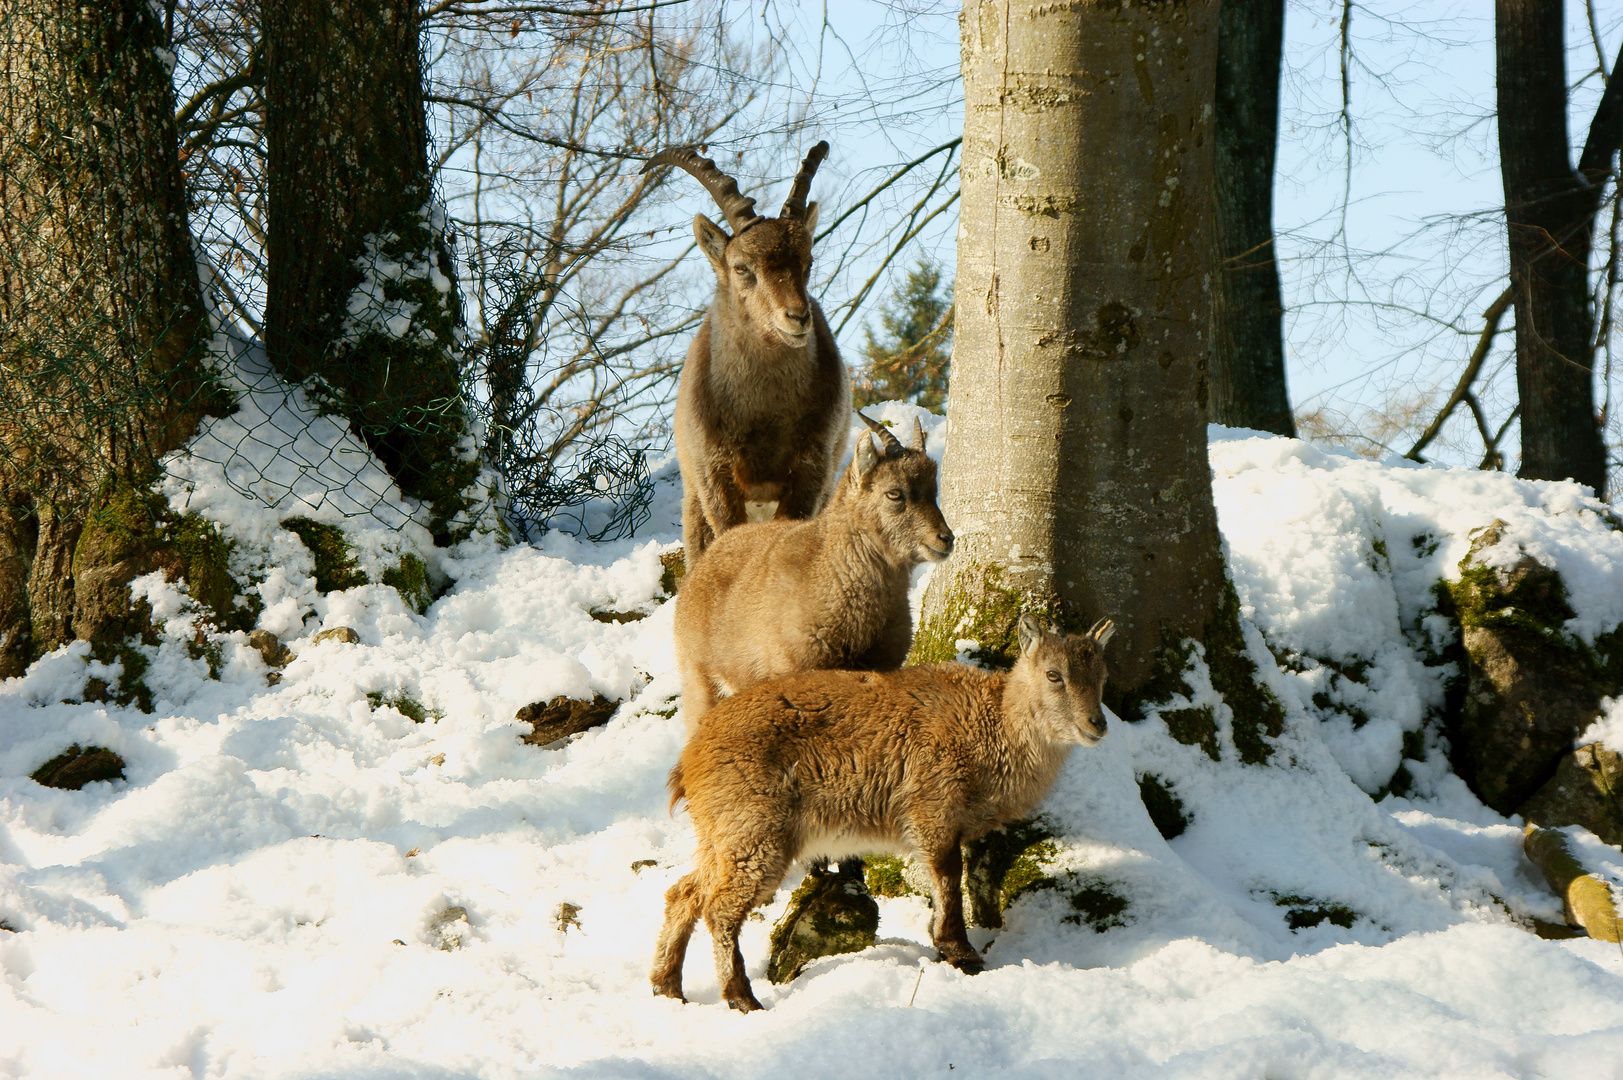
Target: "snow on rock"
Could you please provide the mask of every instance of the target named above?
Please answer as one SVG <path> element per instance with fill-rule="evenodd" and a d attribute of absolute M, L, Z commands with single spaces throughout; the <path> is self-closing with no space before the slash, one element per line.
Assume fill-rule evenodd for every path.
<path fill-rule="evenodd" d="M 1521 855 L 1518 825 L 1481 806 L 1448 769 L 1429 726 L 1449 674 L 1431 593 L 1490 521 L 1568 578 L 1579 635 L 1606 632 L 1623 616 L 1623 553 L 1603 508 L 1573 486 L 1354 458 L 1294 441 L 1212 430 L 1216 501 L 1253 656 L 1287 713 L 1271 765 L 1243 766 L 1222 723 L 1218 760 L 1172 739 L 1161 720 L 1116 725 L 1099 747 L 1076 749 L 1043 812 L 1059 833 L 1042 870 L 1052 879 L 1012 904 L 1002 931 L 976 931 L 990 968 L 971 979 L 933 960 L 925 905 L 913 896 L 883 900 L 879 944 L 861 954 L 821 959 L 786 987 L 765 982 L 767 934 L 788 889 L 744 929 L 742 948 L 767 1012 L 744 1018 L 721 1007 L 707 948 L 690 950 L 687 1005 L 650 997 L 646 974 L 667 888 L 685 871 L 693 839 L 684 813 L 668 816 L 665 778 L 684 737 L 659 556 L 676 543 L 674 486 L 663 473 L 650 534 L 596 546 L 554 532 L 535 545 L 502 548 L 488 533 L 435 553 L 398 496 L 388 539 L 356 537 L 368 558 L 421 550 L 452 587 L 421 616 L 379 584 L 318 596 L 283 520 L 294 509 L 352 532 L 344 501 L 378 480 L 363 447 L 248 382 L 241 413 L 210 423 L 210 457 L 171 463 L 171 502 L 209 517 L 260 559 L 261 625 L 289 635 L 296 655 L 272 686 L 257 652 L 226 637 L 217 679 L 182 647 L 190 616 L 185 595 L 157 580 L 139 585 L 168 628 L 149 672 L 155 711 L 79 702 L 89 679 L 112 677 L 79 643 L 54 652 L 0 688 L 0 1076 L 807 1076 L 1559 1076 L 1586 1073 L 1623 1050 L 1623 958 L 1611 944 L 1537 939 L 1518 921 L 1560 918 L 1560 907 Z M 515 709 L 531 701 L 596 693 L 625 702 L 608 724 L 548 750 L 522 744 Z M 110 747 L 126 760 L 126 780 L 69 792 L 39 787 L 27 774 L 72 742 Z M 1183 803 L 1188 828 L 1166 841 L 1145 811 L 1139 784 L 1151 774 Z M 1408 736 L 1409 797 L 1370 798 L 1396 770 Z M 909 439 L 914 408 L 892 402 L 867 410 Z M 1621 881 L 1623 855 L 1586 840 L 1585 860 Z M 308 640 L 323 624 L 353 627 L 360 643 Z M 933 457 L 943 449 L 945 420 L 924 414 Z M 269 420 L 280 433 L 275 454 L 251 448 Z M 601 608 L 648 613 L 626 624 L 591 619 Z"/>

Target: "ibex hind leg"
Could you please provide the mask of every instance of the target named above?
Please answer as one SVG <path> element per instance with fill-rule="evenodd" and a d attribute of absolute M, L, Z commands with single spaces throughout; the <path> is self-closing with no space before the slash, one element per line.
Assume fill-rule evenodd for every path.
<path fill-rule="evenodd" d="M 762 845 L 755 848 L 750 857 L 730 860 L 733 868 L 751 864 L 756 872 L 744 872 L 734 868 L 714 889 L 705 904 L 705 919 L 712 938 L 718 979 L 724 1000 L 733 1008 L 746 1013 L 763 1008 L 753 993 L 737 941 L 743 923 L 752 909 L 773 895 L 781 881 L 789 860 L 783 846 Z"/>
<path fill-rule="evenodd" d="M 666 893 L 667 908 L 665 921 L 660 936 L 650 977 L 655 994 L 685 1000 L 682 990 L 682 971 L 686 951 L 694 926 L 701 914 L 704 900 L 698 872 L 693 872 L 684 877 Z"/>

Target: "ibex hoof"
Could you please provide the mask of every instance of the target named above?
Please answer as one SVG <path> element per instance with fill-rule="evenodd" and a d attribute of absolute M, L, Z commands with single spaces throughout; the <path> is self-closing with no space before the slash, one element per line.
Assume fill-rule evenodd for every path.
<path fill-rule="evenodd" d="M 686 999 L 679 985 L 660 984 L 656 983 L 652 988 L 653 995 L 673 998 L 685 1004 Z"/>
<path fill-rule="evenodd" d="M 764 1008 L 754 996 L 751 994 L 747 996 L 727 998 L 727 1003 L 731 1009 L 746 1013 L 762 1010 Z"/>
<path fill-rule="evenodd" d="M 971 951 L 967 954 L 941 955 L 942 960 L 966 974 L 971 975 L 977 974 L 983 971 L 985 967 L 984 959 L 977 953 Z"/>

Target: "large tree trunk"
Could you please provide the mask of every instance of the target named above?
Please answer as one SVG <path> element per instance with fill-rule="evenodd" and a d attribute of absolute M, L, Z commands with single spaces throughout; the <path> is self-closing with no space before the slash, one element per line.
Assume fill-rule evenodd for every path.
<path fill-rule="evenodd" d="M 0 8 L 0 676 L 15 674 L 38 654 L 75 637 L 101 641 L 122 631 L 128 612 L 127 580 L 147 566 L 134 555 L 133 535 L 108 544 L 109 532 L 140 532 L 141 523 L 121 516 L 131 492 L 152 480 L 157 458 L 190 437 L 200 416 L 222 402 L 202 363 L 206 324 L 186 217 L 169 73 L 161 57 L 166 41 L 153 5 L 139 0 L 87 4 L 70 0 L 14 0 Z"/>
<path fill-rule="evenodd" d="M 1119 626 L 1108 653 L 1115 706 L 1131 713 L 1178 690 L 1192 640 L 1204 642 L 1215 685 L 1250 699 L 1256 696 L 1221 555 L 1206 448 L 1207 332 L 1210 323 L 1212 123 L 1217 27 L 1216 1 L 1081 8 L 991 1 L 967 4 L 962 27 L 966 112 L 950 436 L 943 471 L 943 510 L 959 538 L 956 553 L 933 575 L 913 659 L 951 659 L 959 639 L 975 639 L 984 660 L 1008 662 L 1016 652 L 1015 622 L 1022 610 L 1044 612 L 1072 630 L 1109 615 Z M 1279 709 L 1233 701 L 1238 731 L 1241 712 L 1276 733 Z M 1249 761 L 1267 758 L 1267 747 L 1257 740 L 1243 752 Z"/>
<path fill-rule="evenodd" d="M 1572 478 L 1604 492 L 1605 457 L 1594 406 L 1592 361 L 1594 332 L 1589 290 L 1589 262 L 1593 221 L 1602 185 L 1574 171 L 1570 163 L 1567 124 L 1563 5 L 1557 0 L 1496 0 L 1496 61 L 1499 142 L 1516 321 L 1517 382 L 1521 409 L 1522 457 L 1519 476 L 1544 479 Z M 1604 169 L 1617 145 L 1614 135 L 1600 164 Z"/>
<path fill-rule="evenodd" d="M 415 0 L 263 0 L 268 204 L 266 339 L 272 361 L 292 380 L 319 377 L 309 386 L 330 408 L 347 417 L 408 495 L 433 504 L 436 532 L 444 539 L 476 466 L 457 453 L 465 433 L 456 335 L 460 306 L 445 227 L 431 184 Z"/>
<path fill-rule="evenodd" d="M 1218 271 L 1212 289 L 1212 352 L 1209 378 L 1211 418 L 1219 423 L 1295 436 L 1295 429 L 1286 383 L 1282 329 L 1282 298 L 1272 226 L 1272 199 L 1278 131 L 1278 102 L 1284 23 L 1284 0 L 1222 0 L 1219 20 L 1215 120 L 1215 182 L 1213 187 Z"/>

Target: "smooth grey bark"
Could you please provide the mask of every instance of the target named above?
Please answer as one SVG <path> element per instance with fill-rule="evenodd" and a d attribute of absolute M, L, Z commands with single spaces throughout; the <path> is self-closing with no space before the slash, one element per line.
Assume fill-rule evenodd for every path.
<path fill-rule="evenodd" d="M 1215 117 L 1214 225 L 1219 268 L 1212 292 L 1212 352 L 1210 368 L 1210 416 L 1216 423 L 1296 436 L 1287 387 L 1282 329 L 1282 298 L 1272 224 L 1272 200 L 1278 132 L 1278 107 L 1285 11 L 1284 0 L 1222 0 L 1219 21 Z"/>
<path fill-rule="evenodd" d="M 20 0 L 0 7 L 0 676 L 15 674 L 37 655 L 77 636 L 104 644 L 121 634 L 128 616 L 127 580 L 148 566 L 130 555 L 153 548 L 150 518 L 127 515 L 131 492 L 152 480 L 158 457 L 187 440 L 202 415 L 225 404 L 201 361 L 207 328 L 187 221 L 170 75 L 160 55 L 167 39 L 153 5 L 137 0 L 87 4 L 65 0 Z"/>
<path fill-rule="evenodd" d="M 953 558 L 934 572 L 913 658 L 950 659 L 960 638 L 977 639 L 986 658 L 1005 661 L 1015 654 L 1014 624 L 1021 610 L 1044 612 L 1074 630 L 1107 615 L 1119 625 L 1108 652 L 1111 683 L 1120 690 L 1144 689 L 1185 639 L 1203 640 L 1223 604 L 1225 582 L 1207 456 L 1205 432 L 1212 268 L 1212 122 L 1217 42 L 1217 2 L 1082 6 L 969 0 L 961 23 L 966 109 L 949 441 L 943 468 L 942 508 L 959 541 Z"/>

